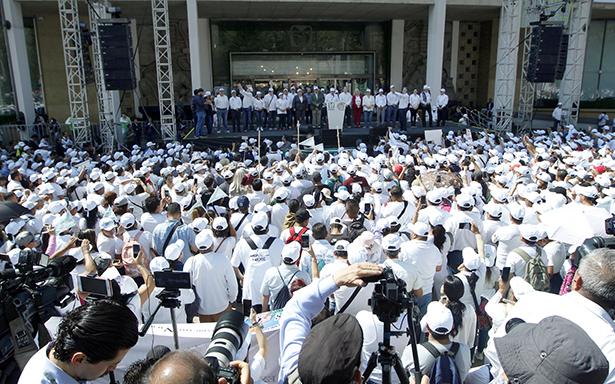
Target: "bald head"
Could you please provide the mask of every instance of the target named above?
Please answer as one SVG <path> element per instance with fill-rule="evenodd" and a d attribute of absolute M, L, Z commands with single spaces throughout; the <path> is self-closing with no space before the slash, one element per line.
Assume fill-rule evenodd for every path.
<path fill-rule="evenodd" d="M 189 384 L 212 384 L 216 383 L 215 377 L 213 371 L 204 359 L 199 355 L 193 352 L 187 351 L 175 351 L 167 354 L 152 367 L 148 375 L 148 384 L 174 384 L 178 383 Z"/>

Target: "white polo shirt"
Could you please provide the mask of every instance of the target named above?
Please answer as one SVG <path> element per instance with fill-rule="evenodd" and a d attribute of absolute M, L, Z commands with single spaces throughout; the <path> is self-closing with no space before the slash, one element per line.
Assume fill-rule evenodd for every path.
<path fill-rule="evenodd" d="M 183 269 L 186 272 L 192 272 L 193 279 L 197 294 L 200 299 L 199 315 L 210 315 L 217 314 L 225 310 L 230 303 L 234 302 L 237 297 L 238 289 L 236 277 L 230 262 L 224 254 L 210 252 L 212 253 L 198 254 L 187 259 Z"/>
<path fill-rule="evenodd" d="M 438 249 L 432 242 L 415 239 L 402 244 L 399 258 L 403 261 L 407 261 L 417 270 L 420 280 L 420 286 L 423 290 L 423 294 L 429 294 L 432 290 L 434 282 L 434 278 L 437 267 L 442 265 L 442 257 L 440 252 Z"/>

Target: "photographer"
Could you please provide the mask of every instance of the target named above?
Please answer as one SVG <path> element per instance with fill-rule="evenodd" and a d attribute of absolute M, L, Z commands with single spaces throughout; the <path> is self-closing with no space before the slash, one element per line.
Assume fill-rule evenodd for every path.
<path fill-rule="evenodd" d="M 216 376 L 210 366 L 202 356 L 190 351 L 174 351 L 167 354 L 157 362 L 154 365 L 149 371 L 147 383 L 152 384 L 190 384 L 194 383 L 203 384 L 225 384 L 228 382 L 224 379 L 216 380 Z M 239 371 L 240 375 L 240 384 L 251 384 L 249 365 L 241 361 L 233 361 L 229 365 Z"/>
<path fill-rule="evenodd" d="M 124 357 L 130 348 L 136 344 L 138 339 L 138 323 L 136 317 L 127 307 L 108 300 L 100 300 L 88 305 L 77 308 L 65 316 L 59 325 L 55 340 L 42 348 L 32 357 L 25 367 L 19 380 L 19 384 L 49 383 L 59 384 L 77 384 L 89 380 L 94 380 L 114 370 Z"/>
<path fill-rule="evenodd" d="M 354 317 L 345 313 L 334 316 L 323 321 L 312 328 L 312 320 L 323 309 L 326 298 L 341 287 L 352 287 L 366 284 L 362 279 L 382 274 L 382 268 L 374 264 L 360 263 L 338 270 L 330 277 L 321 279 L 296 292 L 292 299 L 288 302 L 280 319 L 280 344 L 281 348 L 279 384 L 288 379 L 289 384 L 299 379 L 302 384 L 347 383 L 361 383 L 361 373 L 359 369 L 361 362 L 361 349 L 363 337 L 359 323 Z"/>

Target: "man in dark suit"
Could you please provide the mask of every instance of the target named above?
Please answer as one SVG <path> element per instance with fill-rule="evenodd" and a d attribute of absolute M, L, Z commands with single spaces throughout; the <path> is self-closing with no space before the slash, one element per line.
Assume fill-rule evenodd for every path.
<path fill-rule="evenodd" d="M 303 89 L 298 89 L 297 94 L 293 100 L 293 108 L 295 112 L 295 120 L 301 123 L 301 124 L 305 124 L 305 118 L 306 112 L 308 108 L 307 98 L 303 93 Z"/>
<path fill-rule="evenodd" d="M 322 114 L 321 114 L 325 99 L 324 95 L 321 91 L 318 86 L 314 86 L 314 91 L 311 95 L 312 97 L 311 102 L 312 122 L 312 126 L 316 128 L 320 128 L 322 121 Z"/>

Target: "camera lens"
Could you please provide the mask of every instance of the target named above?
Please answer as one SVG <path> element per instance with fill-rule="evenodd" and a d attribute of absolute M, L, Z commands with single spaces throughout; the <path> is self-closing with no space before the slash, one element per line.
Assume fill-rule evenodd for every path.
<path fill-rule="evenodd" d="M 229 363 L 235 359 L 238 350 L 240 349 L 248 330 L 248 326 L 245 324 L 243 315 L 237 311 L 231 311 L 224 314 L 215 326 L 211 342 L 205 354 L 205 359 L 216 359 L 220 367 L 227 367 Z"/>

